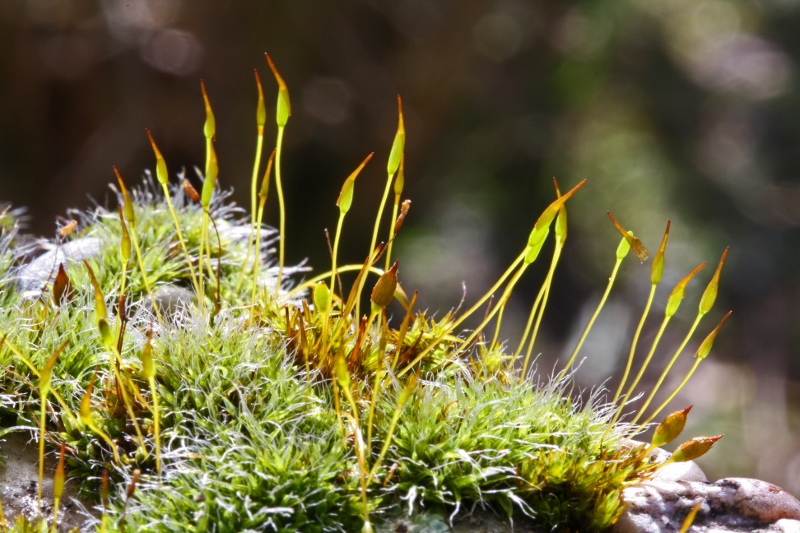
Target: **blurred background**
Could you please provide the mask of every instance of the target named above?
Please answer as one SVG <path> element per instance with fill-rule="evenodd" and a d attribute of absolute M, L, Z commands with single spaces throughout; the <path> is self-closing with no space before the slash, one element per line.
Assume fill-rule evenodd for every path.
<path fill-rule="evenodd" d="M 726 245 L 731 247 L 716 308 L 704 319 L 656 400 L 659 404 L 687 372 L 698 344 L 729 309 L 735 310 L 713 349 L 669 411 L 695 404 L 684 436 L 726 434 L 700 463 L 710 477 L 759 476 L 800 496 L 800 85 L 800 0 L 621 0 L 613 2 L 536 0 L 364 0 L 284 2 L 261 0 L 3 0 L 0 4 L 0 200 L 29 208 L 29 231 L 52 237 L 55 219 L 69 208 L 111 203 L 112 164 L 133 184 L 154 161 L 143 130 L 150 127 L 173 173 L 190 168 L 204 161 L 203 111 L 199 80 L 204 78 L 216 114 L 220 180 L 240 205 L 247 206 L 255 142 L 255 90 L 252 69 L 257 67 L 266 88 L 270 126 L 274 124 L 275 84 L 262 55 L 271 54 L 291 91 L 293 113 L 286 132 L 283 174 L 288 205 L 287 250 L 290 263 L 307 259 L 320 272 L 330 265 L 323 228 L 335 228 L 338 211 L 334 204 L 345 176 L 372 150 L 377 155 L 356 183 L 354 208 L 346 221 L 342 255 L 350 262 L 364 261 L 385 176 L 385 163 L 397 123 L 396 94 L 402 94 L 407 128 L 405 196 L 414 202 L 395 249 L 400 260 L 400 279 L 407 291 L 420 290 L 419 305 L 441 315 L 459 303 L 465 282 L 469 304 L 482 295 L 520 252 L 539 213 L 555 197 L 551 178 L 556 176 L 564 190 L 587 178 L 586 187 L 569 203 L 570 235 L 535 351 L 542 375 L 563 366 L 605 287 L 620 236 L 605 216 L 609 210 L 655 254 L 667 220 L 672 222 L 664 282 L 640 343 L 639 362 L 651 345 L 671 287 L 702 260 L 710 264 L 690 285 L 682 309 L 671 323 L 646 379 L 655 380 L 693 321 L 699 297 Z M 649 289 L 650 261 L 640 266 L 632 254 L 621 267 L 619 281 L 584 348 L 578 384 L 588 390 L 603 383 L 615 390 Z M 539 265 L 523 278 L 508 311 L 502 334 L 513 351 L 549 259 L 550 243 Z M 267 222 L 277 224 L 277 210 L 272 197 Z M 271 126 L 266 146 L 275 142 Z"/>

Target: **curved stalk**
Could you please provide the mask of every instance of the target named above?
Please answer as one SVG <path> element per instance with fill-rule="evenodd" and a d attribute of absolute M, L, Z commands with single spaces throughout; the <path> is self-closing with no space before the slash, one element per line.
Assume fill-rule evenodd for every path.
<path fill-rule="evenodd" d="M 609 281 L 598 305 L 590 319 L 581 336 L 570 358 L 565 366 L 565 370 L 568 370 L 574 362 L 584 342 L 592 328 L 594 323 L 602 310 L 613 286 L 615 280 L 622 261 L 622 259 L 617 259 L 613 268 Z"/>
<path fill-rule="evenodd" d="M 529 362 L 544 312 L 547 303 L 552 282 L 552 277 L 555 266 L 558 260 L 558 256 L 556 255 L 551 269 L 548 274 L 548 278 L 543 286 L 544 290 L 533 331 L 529 345 L 520 374 L 520 382 L 523 382 L 527 374 L 527 370 Z"/>
<path fill-rule="evenodd" d="M 685 377 L 670 395 L 654 412 L 641 426 L 647 426 L 674 398 L 688 381 L 691 377 L 700 363 L 701 359 L 697 358 L 692 367 Z M 640 413 L 644 411 L 643 407 Z"/>
<path fill-rule="evenodd" d="M 632 422 L 632 424 L 636 424 L 636 423 L 649 406 L 664 380 L 669 373 L 677 359 L 687 344 L 694 333 L 703 315 L 702 314 L 698 314 L 689 331 L 663 371 L 642 407 L 638 411 L 637 415 Z"/>
<path fill-rule="evenodd" d="M 636 348 L 637 347 L 639 338 L 653 301 L 656 291 L 657 285 L 651 285 L 651 289 L 648 298 L 647 302 L 636 330 L 633 339 L 626 366 L 624 373 L 614 397 L 612 403 L 616 403 L 626 382 L 630 372 Z"/>
<path fill-rule="evenodd" d="M 286 234 L 285 230 L 286 214 L 282 183 L 281 170 L 281 161 L 283 138 L 285 127 L 279 125 L 276 145 L 275 154 L 275 167 L 276 189 L 279 206 L 279 268 L 275 291 L 275 299 L 279 296 L 283 275 L 285 260 L 285 238 Z"/>
<path fill-rule="evenodd" d="M 401 377 L 408 372 L 420 361 L 432 351 L 438 343 L 445 339 L 450 333 L 462 323 L 486 302 L 511 274 L 516 267 L 523 261 L 529 250 L 526 247 L 487 293 L 477 302 L 463 315 L 452 323 L 446 330 L 425 349 L 419 354 L 405 367 L 397 373 L 397 377 Z"/>

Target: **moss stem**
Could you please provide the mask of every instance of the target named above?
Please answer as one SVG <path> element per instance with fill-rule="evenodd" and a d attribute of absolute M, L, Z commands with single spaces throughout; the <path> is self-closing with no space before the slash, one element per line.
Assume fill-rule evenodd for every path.
<path fill-rule="evenodd" d="M 678 348 L 673 355 L 668 364 L 662 372 L 656 384 L 651 391 L 643 406 L 638 410 L 637 414 L 632 423 L 635 424 L 648 407 L 662 384 L 667 375 L 668 375 L 677 359 L 682 352 L 694 333 L 702 318 L 703 314 L 698 313 L 694 322 Z"/>
<path fill-rule="evenodd" d="M 285 237 L 286 239 L 285 224 L 286 220 L 285 205 L 282 183 L 281 164 L 282 149 L 285 126 L 279 126 L 276 143 L 275 168 L 276 188 L 279 206 L 279 268 L 275 291 L 275 299 L 279 296 L 282 283 L 285 260 Z"/>
<path fill-rule="evenodd" d="M 629 375 L 640 335 L 652 304 L 655 294 L 657 286 L 656 284 L 652 284 L 646 305 L 643 312 L 634 335 L 624 373 L 614 397 L 612 403 L 616 403 L 618 400 Z"/>
<path fill-rule="evenodd" d="M 584 342 L 587 337 L 606 302 L 612 288 L 622 261 L 623 260 L 618 258 L 615 263 L 609 281 L 598 305 L 590 319 L 581 336 L 570 358 L 564 368 L 566 372 L 573 364 Z"/>

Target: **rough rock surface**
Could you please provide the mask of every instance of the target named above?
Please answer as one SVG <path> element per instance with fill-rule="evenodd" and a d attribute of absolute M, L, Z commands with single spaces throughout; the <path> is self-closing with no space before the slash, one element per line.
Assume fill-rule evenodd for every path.
<path fill-rule="evenodd" d="M 800 532 L 800 502 L 795 498 L 775 485 L 759 480 L 740 478 L 728 478 L 712 483 L 696 481 L 667 481 L 655 480 L 630 487 L 624 491 L 623 499 L 630 505 L 618 523 L 612 529 L 613 533 L 659 533 L 678 532 L 685 518 L 696 504 L 702 503 L 690 532 Z"/>
<path fill-rule="evenodd" d="M 672 482 L 679 481 L 696 481 L 707 482 L 708 479 L 700 467 L 693 461 L 684 461 L 686 462 L 672 463 L 665 466 L 658 470 L 653 478 L 654 481 Z M 650 453 L 650 457 L 658 463 L 664 462 L 670 458 L 672 454 L 660 448 L 657 448 Z"/>
<path fill-rule="evenodd" d="M 687 481 L 698 482 L 707 482 L 708 480 L 701 468 L 693 461 L 688 461 L 679 463 L 672 463 L 658 470 L 652 481 L 667 482 Z"/>
<path fill-rule="evenodd" d="M 28 436 L 21 433 L 11 433 L 0 438 L 0 453 L 5 459 L 5 464 L 0 465 L 0 497 L 2 501 L 6 522 L 11 523 L 21 514 L 32 520 L 37 517 L 38 464 L 38 446 L 35 441 L 30 441 Z M 85 521 L 88 515 L 83 505 L 76 501 L 76 489 L 71 482 L 67 482 L 64 495 L 59 508 L 58 521 L 62 531 L 68 531 L 81 526 Z M 57 461 L 52 453 L 46 456 L 45 474 L 43 489 L 42 509 L 46 515 L 51 515 L 53 510 L 52 481 Z"/>
<path fill-rule="evenodd" d="M 800 503 L 787 493 L 767 482 L 745 479 L 728 479 L 712 484 L 694 461 L 673 463 L 660 469 L 651 481 L 626 489 L 623 496 L 629 507 L 621 519 L 612 529 L 612 533 L 666 533 L 679 531 L 685 517 L 698 502 L 703 502 L 690 533 L 732 533 L 741 532 L 764 533 L 800 533 Z M 536 532 L 535 526 L 522 523 L 513 528 L 507 521 L 487 513 L 478 512 L 472 517 L 459 520 L 450 528 L 446 517 L 433 513 L 421 513 L 411 518 L 407 517 L 392 521 L 376 529 L 380 533 L 487 533 Z M 651 454 L 658 463 L 669 459 L 671 453 L 656 448 Z"/>
<path fill-rule="evenodd" d="M 508 520 L 489 511 L 477 510 L 470 516 L 462 517 L 454 520 L 453 527 L 450 527 L 448 517 L 436 512 L 422 512 L 410 517 L 405 516 L 401 518 L 390 520 L 376 528 L 376 533 L 542 533 L 527 521 L 518 522 L 512 527 Z"/>
<path fill-rule="evenodd" d="M 59 263 L 77 262 L 93 258 L 99 253 L 102 243 L 101 238 L 88 237 L 66 242 L 55 248 L 49 250 L 18 270 L 16 280 L 20 288 L 25 292 L 25 296 L 31 298 L 37 297 L 44 286 L 51 282 L 57 273 Z"/>

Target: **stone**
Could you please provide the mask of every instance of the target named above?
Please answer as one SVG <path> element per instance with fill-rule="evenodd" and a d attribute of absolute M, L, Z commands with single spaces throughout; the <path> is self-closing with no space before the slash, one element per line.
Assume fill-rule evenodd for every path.
<path fill-rule="evenodd" d="M 24 293 L 26 298 L 37 298 L 48 284 L 52 282 L 58 270 L 58 265 L 70 262 L 78 262 L 95 257 L 99 254 L 103 242 L 101 238 L 86 237 L 63 243 L 41 255 L 18 270 L 15 277 L 19 287 Z"/>
<path fill-rule="evenodd" d="M 624 490 L 623 499 L 629 506 L 612 529 L 612 533 L 659 533 L 678 532 L 686 516 L 697 503 L 702 503 L 691 531 L 714 532 L 783 532 L 796 531 L 800 523 L 800 502 L 782 489 L 764 481 L 741 478 L 726 478 L 713 483 L 694 481 L 647 481 Z"/>
<path fill-rule="evenodd" d="M 693 461 L 684 461 L 686 462 L 671 463 L 659 469 L 654 476 L 652 480 L 661 481 L 708 481 L 708 479 L 700 467 Z M 655 448 L 650 452 L 649 457 L 653 463 L 661 463 L 666 462 L 670 458 L 672 454 L 661 448 Z M 631 446 L 649 446 L 648 444 L 638 441 L 630 440 Z"/>
<path fill-rule="evenodd" d="M 376 533 L 541 533 L 541 530 L 536 528 L 532 521 L 521 517 L 515 520 L 513 526 L 507 518 L 488 510 L 476 509 L 471 514 L 454 518 L 451 528 L 448 516 L 437 512 L 422 510 L 412 516 L 405 516 L 389 520 L 376 526 Z"/>
<path fill-rule="evenodd" d="M 788 519 L 780 519 L 774 524 L 778 529 L 781 533 L 800 533 L 800 520 Z"/>
<path fill-rule="evenodd" d="M 153 298 L 161 311 L 166 315 L 170 317 L 175 317 L 186 309 L 190 309 L 196 300 L 195 293 L 191 290 L 170 283 L 160 285 L 153 290 Z M 152 310 L 152 303 L 147 298 L 146 305 L 149 310 Z"/>
<path fill-rule="evenodd" d="M 709 481 L 701 468 L 693 461 L 672 463 L 665 466 L 658 470 L 653 478 L 653 481 L 671 482 L 684 481 L 690 481 L 705 482 Z"/>
<path fill-rule="evenodd" d="M 28 435 L 21 432 L 14 432 L 0 437 L 0 456 L 5 457 L 5 464 L 0 465 L 0 496 L 6 521 L 11 524 L 20 515 L 24 515 L 30 520 L 35 520 L 38 515 L 37 508 L 38 476 L 38 444 Z M 61 531 L 71 531 L 81 527 L 89 517 L 93 516 L 84 503 L 77 499 L 77 487 L 68 480 L 58 513 L 58 521 Z M 57 456 L 52 451 L 45 456 L 45 476 L 43 482 L 42 512 L 51 517 L 53 510 L 53 478 L 57 462 Z"/>

